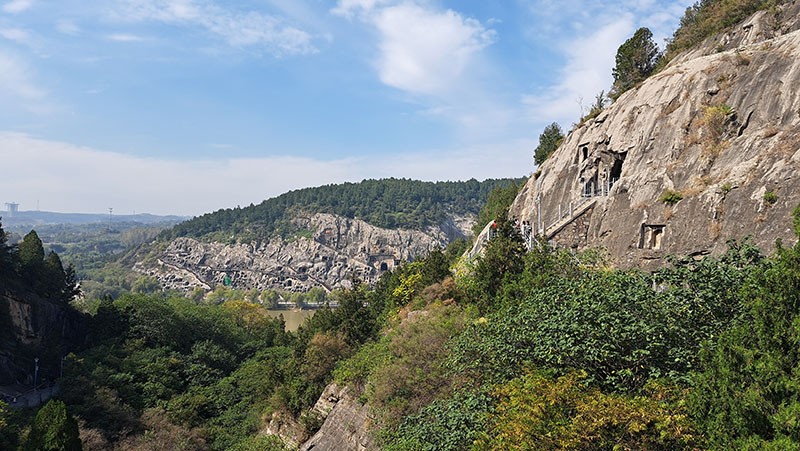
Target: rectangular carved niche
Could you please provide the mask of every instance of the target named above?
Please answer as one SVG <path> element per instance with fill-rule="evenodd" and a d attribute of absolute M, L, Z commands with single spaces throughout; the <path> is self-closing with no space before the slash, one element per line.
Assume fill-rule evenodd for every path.
<path fill-rule="evenodd" d="M 651 249 L 658 250 L 662 248 L 665 229 L 665 225 L 647 224 L 642 224 L 640 235 L 639 248 L 644 249 Z"/>

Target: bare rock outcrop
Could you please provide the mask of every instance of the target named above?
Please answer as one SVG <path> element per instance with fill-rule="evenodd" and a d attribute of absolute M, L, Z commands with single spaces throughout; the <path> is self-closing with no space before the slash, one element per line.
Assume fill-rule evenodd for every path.
<path fill-rule="evenodd" d="M 769 251 L 778 238 L 789 244 L 795 239 L 791 226 L 791 212 L 800 202 L 800 41 L 800 2 L 786 4 L 782 13 L 760 12 L 725 34 L 711 38 L 700 47 L 676 59 L 667 68 L 626 93 L 600 115 L 573 130 L 558 149 L 529 180 L 512 205 L 509 213 L 533 234 L 540 233 L 558 244 L 574 248 L 605 247 L 619 266 L 657 267 L 666 255 L 700 255 L 723 252 L 729 239 L 750 236 L 763 251 Z M 772 23 L 780 15 L 787 20 Z"/>
<path fill-rule="evenodd" d="M 375 444 L 371 436 L 371 429 L 372 421 L 369 415 L 369 408 L 358 401 L 349 387 L 341 387 L 334 382 L 327 386 L 312 410 L 324 420 L 322 427 L 307 441 L 300 446 L 300 451 L 314 450 L 319 451 L 361 451 L 375 449 Z"/>
<path fill-rule="evenodd" d="M 315 286 L 330 290 L 341 287 L 347 287 L 354 278 L 370 283 L 375 282 L 380 275 L 402 263 L 424 255 L 437 246 L 443 247 L 461 231 L 461 224 L 454 221 L 437 228 L 430 229 L 425 232 L 410 230 L 390 230 L 373 226 L 363 221 L 329 214 L 298 215 L 293 221 L 299 229 L 307 231 L 306 235 L 287 240 L 277 237 L 265 241 L 242 244 L 228 244 L 217 242 L 205 242 L 190 238 L 180 238 L 173 241 L 160 253 L 155 261 L 145 260 L 137 263 L 133 269 L 157 278 L 164 288 L 190 291 L 198 287 L 209 290 L 229 279 L 234 287 L 244 289 L 278 289 L 287 291 L 304 292 Z"/>

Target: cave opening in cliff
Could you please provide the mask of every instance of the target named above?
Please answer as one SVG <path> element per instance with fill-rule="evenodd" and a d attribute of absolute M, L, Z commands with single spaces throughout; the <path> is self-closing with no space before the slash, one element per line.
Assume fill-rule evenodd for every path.
<path fill-rule="evenodd" d="M 380 265 L 380 271 L 387 271 L 388 269 L 388 264 L 385 262 L 381 262 Z"/>
<path fill-rule="evenodd" d="M 627 151 L 619 154 L 615 159 L 611 168 L 609 176 L 612 183 L 619 179 L 621 175 L 623 164 L 627 155 Z"/>

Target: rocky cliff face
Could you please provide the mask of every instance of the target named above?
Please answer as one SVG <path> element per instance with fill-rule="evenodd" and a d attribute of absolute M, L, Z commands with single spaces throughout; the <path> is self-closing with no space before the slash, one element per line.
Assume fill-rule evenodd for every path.
<path fill-rule="evenodd" d="M 362 451 L 376 448 L 371 433 L 372 420 L 369 414 L 369 407 L 360 403 L 352 393 L 351 388 L 339 386 L 335 383 L 331 383 L 324 391 L 312 410 L 319 418 L 324 420 L 323 424 L 319 431 L 299 447 L 300 451 L 312 450 Z"/>
<path fill-rule="evenodd" d="M 57 379 L 60 372 L 61 358 L 83 346 L 87 328 L 87 322 L 84 316 L 65 305 L 52 302 L 30 293 L 0 289 L 0 385 L 8 385 L 17 383 L 32 384 L 35 364 L 34 358 L 39 358 L 38 382 Z"/>
<path fill-rule="evenodd" d="M 293 220 L 295 224 L 310 235 L 288 240 L 276 238 L 267 241 L 242 244 L 207 243 L 190 238 L 179 238 L 170 243 L 166 249 L 158 255 L 156 262 L 141 261 L 134 266 L 135 270 L 156 277 L 165 288 L 189 291 L 197 287 L 209 290 L 222 283 L 227 276 L 234 287 L 242 289 L 274 289 L 303 292 L 314 286 L 322 287 L 327 290 L 348 286 L 353 277 L 372 284 L 383 273 L 404 262 L 423 255 L 438 246 L 443 247 L 454 238 L 466 234 L 472 222 L 468 220 L 451 220 L 439 227 L 430 229 L 425 232 L 408 230 L 391 230 L 379 228 L 362 221 L 323 213 L 310 215 L 300 215 Z"/>
<path fill-rule="evenodd" d="M 729 239 L 750 236 L 763 251 L 769 251 L 777 238 L 792 243 L 791 212 L 800 202 L 800 35 L 800 3 L 787 3 L 779 14 L 761 12 L 725 34 L 708 39 L 702 46 L 675 59 L 665 70 L 649 78 L 639 87 L 627 92 L 598 116 L 573 130 L 554 154 L 532 176 L 511 207 L 510 216 L 518 219 L 522 230 L 541 234 L 561 245 L 575 248 L 605 247 L 619 266 L 656 267 L 666 255 L 698 255 L 723 252 Z"/>

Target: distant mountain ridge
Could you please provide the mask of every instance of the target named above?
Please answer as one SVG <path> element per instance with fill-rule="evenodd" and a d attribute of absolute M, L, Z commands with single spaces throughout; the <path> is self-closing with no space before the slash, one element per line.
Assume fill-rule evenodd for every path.
<path fill-rule="evenodd" d="M 54 224 L 81 224 L 133 222 L 147 225 L 168 222 L 178 222 L 189 218 L 185 216 L 169 215 L 163 216 L 144 213 L 139 214 L 123 215 L 88 213 L 67 213 L 44 211 L 17 211 L 13 212 L 5 211 L 0 211 L 0 216 L 7 227 L 12 226 Z"/>

